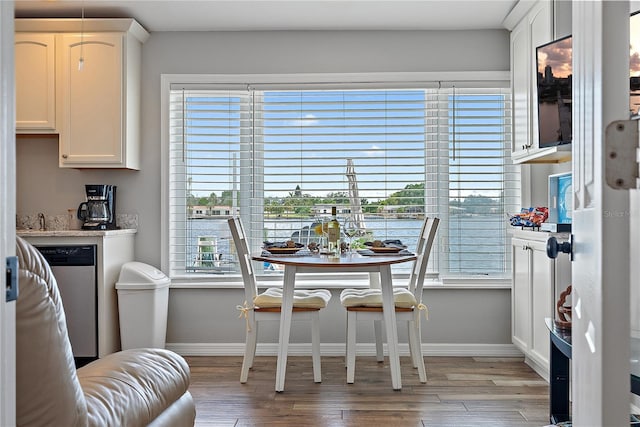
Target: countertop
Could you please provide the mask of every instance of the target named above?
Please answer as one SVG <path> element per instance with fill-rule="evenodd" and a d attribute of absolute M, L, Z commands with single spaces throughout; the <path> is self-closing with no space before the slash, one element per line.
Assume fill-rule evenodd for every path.
<path fill-rule="evenodd" d="M 126 234 L 135 234 L 138 229 L 126 229 L 104 230 L 48 230 L 42 231 L 34 229 L 16 229 L 16 234 L 21 237 L 96 237 L 117 235 Z"/>
<path fill-rule="evenodd" d="M 566 232 L 560 233 L 556 233 L 544 231 L 540 231 L 528 229 L 522 229 L 519 227 L 512 227 L 510 231 L 511 237 L 519 238 L 523 239 L 543 241 L 547 241 L 549 237 L 555 237 L 560 240 L 565 240 L 570 238 L 571 233 Z"/>

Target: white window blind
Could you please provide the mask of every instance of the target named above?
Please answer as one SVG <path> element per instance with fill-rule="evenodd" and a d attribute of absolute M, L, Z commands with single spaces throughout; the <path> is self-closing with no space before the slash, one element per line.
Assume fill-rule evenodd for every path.
<path fill-rule="evenodd" d="M 237 274 L 225 218 L 238 213 L 243 219 L 253 250 L 259 250 L 263 241 L 304 240 L 310 226 L 336 205 L 340 221 L 354 212 L 354 195 L 362 212 L 362 225 L 373 239 L 399 239 L 413 250 L 424 215 L 437 215 L 443 220 L 430 262 L 430 274 L 504 274 L 510 267 L 505 212 L 513 211 L 519 197 L 517 175 L 509 170 L 510 124 L 510 103 L 508 91 L 499 89 L 327 90 L 247 90 L 170 90 L 170 210 L 169 233 L 170 273 L 173 277 L 207 274 Z M 273 273 L 272 266 L 265 266 L 263 273 Z"/>
<path fill-rule="evenodd" d="M 508 213 L 517 211 L 519 202 L 519 170 L 510 160 L 511 122 L 511 103 L 508 89 L 452 88 L 431 90 L 426 108 L 428 117 L 433 117 L 427 131 L 429 141 L 438 141 L 430 144 L 429 158 L 438 158 L 438 180 L 448 184 L 440 187 L 440 194 L 436 200 L 437 206 L 444 218 L 438 233 L 443 253 L 440 268 L 449 275 L 492 275 L 509 271 L 510 265 L 506 219 Z M 442 206 L 446 206 L 447 212 L 442 212 Z"/>

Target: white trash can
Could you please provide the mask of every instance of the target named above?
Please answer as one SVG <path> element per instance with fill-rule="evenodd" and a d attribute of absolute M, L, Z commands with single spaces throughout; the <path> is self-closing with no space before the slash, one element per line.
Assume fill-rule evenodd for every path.
<path fill-rule="evenodd" d="M 119 279 L 115 286 L 117 291 L 121 342 L 122 350 L 146 347 L 165 348 L 168 305 L 168 299 L 170 280 L 164 273 L 150 265 L 139 262 L 128 262 L 122 266 Z"/>

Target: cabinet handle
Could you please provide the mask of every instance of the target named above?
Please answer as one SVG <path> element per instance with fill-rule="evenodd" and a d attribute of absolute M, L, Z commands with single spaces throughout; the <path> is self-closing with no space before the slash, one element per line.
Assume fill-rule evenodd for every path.
<path fill-rule="evenodd" d="M 68 155 L 66 154 L 62 154 L 62 158 L 67 159 L 68 157 Z"/>

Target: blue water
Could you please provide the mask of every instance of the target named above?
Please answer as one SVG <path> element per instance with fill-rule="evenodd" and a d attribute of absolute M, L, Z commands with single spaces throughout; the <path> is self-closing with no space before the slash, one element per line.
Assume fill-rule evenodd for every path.
<path fill-rule="evenodd" d="M 504 217 L 496 215 L 468 216 L 451 215 L 448 230 L 439 229 L 436 239 L 438 243 L 431 255 L 431 264 L 435 266 L 444 258 L 442 252 L 449 250 L 449 273 L 460 274 L 484 275 L 508 271 L 510 267 L 509 249 L 505 247 L 507 240 Z M 232 242 L 226 219 L 206 219 L 190 220 L 187 247 L 187 259 L 196 261 L 198 249 L 198 237 L 209 236 L 217 243 L 217 248 L 212 248 L 221 262 L 215 263 L 216 268 L 208 271 L 217 273 L 236 272 L 234 259 L 235 250 L 231 250 Z M 379 240 L 396 239 L 401 240 L 412 252 L 415 248 L 418 234 L 422 225 L 422 219 L 386 219 L 379 217 L 366 217 L 366 228 L 373 233 L 374 238 Z M 287 241 L 293 232 L 311 224 L 312 219 L 266 219 L 263 240 L 276 241 Z M 259 250 L 261 242 L 253 242 L 252 250 Z M 405 271 L 411 266 L 398 266 L 397 271 Z M 206 268 L 196 270 L 201 273 L 208 270 Z M 447 246 L 446 237 L 447 233 L 449 237 Z"/>

